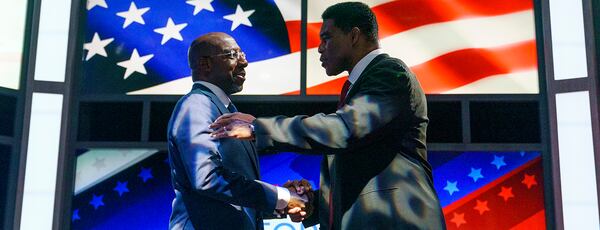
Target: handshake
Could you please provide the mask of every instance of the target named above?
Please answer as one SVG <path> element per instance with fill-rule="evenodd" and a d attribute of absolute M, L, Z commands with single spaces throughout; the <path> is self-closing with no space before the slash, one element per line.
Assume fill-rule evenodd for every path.
<path fill-rule="evenodd" d="M 308 181 L 304 179 L 300 180 L 289 181 L 284 184 L 283 187 L 289 189 L 291 197 L 286 208 L 282 210 L 276 210 L 280 214 L 288 214 L 290 218 L 293 222 L 300 222 L 311 215 L 314 209 L 312 202 L 315 197 L 313 192 L 312 187 Z"/>
<path fill-rule="evenodd" d="M 289 181 L 282 186 L 290 191 L 290 199 L 286 208 L 275 211 L 281 215 L 287 214 L 293 222 L 300 222 L 312 214 L 314 209 L 313 205 L 314 193 L 310 184 L 306 179 Z M 234 113 L 226 114 L 221 116 L 213 123 L 208 127 L 213 130 L 210 137 L 217 139 L 222 138 L 234 138 L 242 140 L 252 140 L 254 137 L 252 122 L 256 119 L 254 116 L 247 114 L 236 112 Z"/>

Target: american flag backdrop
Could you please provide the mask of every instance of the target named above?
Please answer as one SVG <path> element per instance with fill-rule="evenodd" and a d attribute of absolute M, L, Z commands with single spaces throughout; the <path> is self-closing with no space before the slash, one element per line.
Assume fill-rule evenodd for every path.
<path fill-rule="evenodd" d="M 187 49 L 193 40 L 204 33 L 217 31 L 227 33 L 234 37 L 246 55 L 250 64 L 246 70 L 249 74 L 242 94 L 267 94 L 276 95 L 300 90 L 300 53 L 298 52 L 300 27 L 292 28 L 287 27 L 276 1 L 250 0 L 239 1 L 229 0 L 180 0 L 167 2 L 158 0 L 88 0 L 87 5 L 87 15 L 85 32 L 83 80 L 82 94 L 184 94 L 190 91 L 192 85 L 187 60 Z M 285 6 L 295 14 L 301 14 L 300 1 L 287 1 Z"/>
<path fill-rule="evenodd" d="M 545 229 L 543 181 L 541 157 L 539 152 L 429 152 L 429 160 L 433 167 L 435 189 L 440 199 L 448 229 L 524 229 L 528 230 Z M 90 149 L 80 151 L 77 161 L 76 190 L 73 195 L 71 225 L 72 229 L 107 229 L 111 230 L 128 229 L 167 229 L 172 200 L 174 195 L 170 180 L 167 152 L 148 149 L 129 150 L 115 149 Z M 305 178 L 318 186 L 320 155 L 303 155 L 292 153 L 281 153 L 260 156 L 262 180 L 275 184 L 282 184 L 289 179 L 298 179 Z M 266 220 L 265 230 L 282 229 L 304 229 L 300 225 L 286 220 Z"/>
<path fill-rule="evenodd" d="M 307 18 L 307 66 L 301 67 L 300 59 L 301 0 L 248 0 L 242 1 L 224 0 L 182 0 L 165 2 L 157 0 L 89 0 L 87 4 L 87 14 L 83 60 L 84 64 L 82 94 L 184 94 L 189 91 L 191 83 L 186 57 L 187 48 L 193 39 L 206 32 L 219 31 L 231 34 L 247 54 L 250 64 L 247 68 L 247 80 L 242 94 L 281 95 L 297 95 L 300 91 L 300 68 L 306 68 L 306 82 L 307 94 L 314 95 L 338 94 L 347 73 L 332 77 L 327 77 L 318 60 L 319 29 L 322 23 L 320 15 L 326 7 L 341 1 L 308 1 Z M 493 0 L 487 1 L 465 0 L 364 0 L 378 16 L 381 43 L 386 53 L 404 60 L 416 74 L 427 94 L 518 93 L 538 93 L 538 80 L 533 1 L 529 0 Z"/>
<path fill-rule="evenodd" d="M 380 43 L 385 52 L 404 61 L 416 75 L 427 94 L 526 93 L 538 93 L 538 80 L 533 1 L 529 0 L 491 0 L 487 1 L 469 0 L 369 0 L 363 1 L 371 7 L 378 19 Z M 338 94 L 347 74 L 343 73 L 333 78 L 326 76 L 320 65 L 317 49 L 319 42 L 318 34 L 322 23 L 320 15 L 327 7 L 343 0 L 333 1 L 308 1 L 307 74 L 307 94 Z"/>

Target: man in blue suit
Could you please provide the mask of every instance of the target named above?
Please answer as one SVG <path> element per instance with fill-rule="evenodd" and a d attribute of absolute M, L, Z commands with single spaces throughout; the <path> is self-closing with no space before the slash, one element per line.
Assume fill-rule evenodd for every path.
<path fill-rule="evenodd" d="M 228 95 L 241 91 L 245 80 L 245 68 L 248 64 L 245 55 L 232 37 L 223 33 L 208 33 L 193 41 L 188 51 L 189 65 L 192 71 L 193 87 L 191 92 L 181 98 L 175 107 L 168 126 L 168 145 L 172 182 L 175 192 L 170 220 L 170 229 L 242 229 L 246 230 L 263 229 L 261 213 L 272 213 L 276 211 L 298 212 L 306 200 L 306 196 L 301 197 L 291 190 L 275 186 L 259 181 L 259 171 L 258 158 L 253 143 L 249 141 L 230 139 L 217 140 L 210 137 L 209 126 L 218 116 L 237 111 L 231 102 Z"/>

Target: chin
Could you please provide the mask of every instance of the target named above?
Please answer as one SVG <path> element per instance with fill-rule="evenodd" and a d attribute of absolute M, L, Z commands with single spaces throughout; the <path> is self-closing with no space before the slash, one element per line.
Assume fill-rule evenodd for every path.
<path fill-rule="evenodd" d="M 243 90 L 243 86 L 233 86 L 231 89 L 231 94 L 233 94 L 241 92 Z"/>
<path fill-rule="evenodd" d="M 329 76 L 335 76 L 342 72 L 343 71 L 334 70 L 326 69 L 326 74 Z"/>

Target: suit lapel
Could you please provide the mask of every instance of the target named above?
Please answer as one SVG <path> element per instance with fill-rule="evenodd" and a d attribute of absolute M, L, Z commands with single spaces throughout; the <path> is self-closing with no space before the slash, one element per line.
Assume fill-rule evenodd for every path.
<path fill-rule="evenodd" d="M 259 177 L 260 179 L 260 168 L 258 159 L 258 155 L 255 146 L 252 141 L 242 141 L 247 151 L 251 156 L 251 160 L 252 160 L 255 167 L 255 171 L 258 179 Z"/>
<path fill-rule="evenodd" d="M 220 100 L 210 89 L 203 85 L 198 83 L 197 83 L 195 84 L 194 84 L 192 89 L 192 93 L 200 93 L 205 95 L 209 97 L 213 103 L 214 104 L 216 105 L 221 115 L 222 114 L 229 113 L 228 109 L 223 105 Z"/>
<path fill-rule="evenodd" d="M 200 93 L 208 96 L 211 100 L 217 107 L 221 115 L 227 113 L 231 112 L 226 108 L 220 100 L 210 89 L 205 86 L 201 84 L 194 84 L 192 89 L 192 93 Z M 253 167 L 256 174 L 258 176 L 260 175 L 259 168 L 256 151 L 253 145 L 249 141 L 235 140 L 240 143 L 241 143 L 249 157 L 254 167 Z"/>
<path fill-rule="evenodd" d="M 363 71 L 357 80 L 352 86 L 352 87 L 345 98 L 344 104 L 345 103 L 346 103 L 357 93 L 361 83 L 364 82 L 365 78 L 367 78 L 368 73 L 371 69 L 372 67 L 385 58 L 389 57 L 389 55 L 385 54 L 381 54 L 377 56 L 367 65 L 367 66 Z"/>

